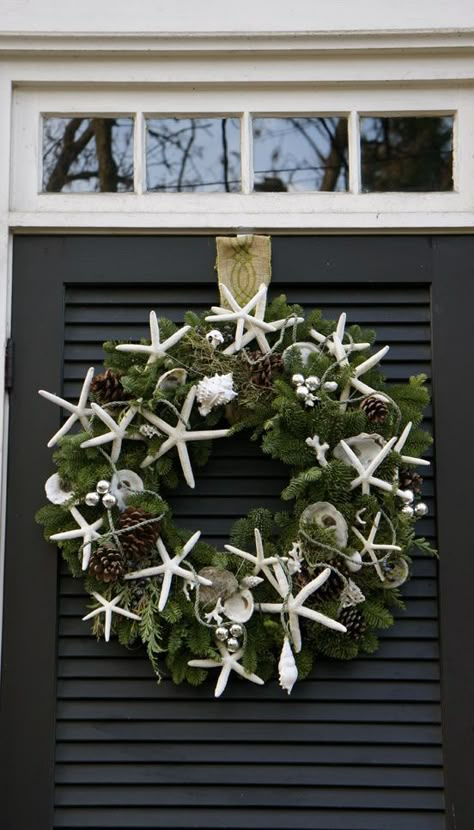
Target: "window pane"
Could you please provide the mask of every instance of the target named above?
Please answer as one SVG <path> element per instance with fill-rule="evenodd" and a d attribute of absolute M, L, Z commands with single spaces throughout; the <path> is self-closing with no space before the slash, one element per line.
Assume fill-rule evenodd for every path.
<path fill-rule="evenodd" d="M 254 191 L 344 191 L 348 189 L 348 142 L 347 119 L 335 117 L 291 117 L 281 118 L 259 117 L 253 119 Z"/>
<path fill-rule="evenodd" d="M 362 188 L 364 192 L 398 191 L 444 191 L 453 189 L 452 168 L 453 116 L 442 117 L 360 117 L 361 146 Z"/>
<path fill-rule="evenodd" d="M 133 190 L 133 118 L 122 118 L 43 117 L 43 165 L 42 186 L 43 192 L 124 192 Z"/>
<path fill-rule="evenodd" d="M 240 120 L 235 118 L 210 118 L 160 118 L 148 119 L 146 123 L 147 140 L 146 149 L 147 190 L 158 192 L 232 192 L 240 191 Z"/>

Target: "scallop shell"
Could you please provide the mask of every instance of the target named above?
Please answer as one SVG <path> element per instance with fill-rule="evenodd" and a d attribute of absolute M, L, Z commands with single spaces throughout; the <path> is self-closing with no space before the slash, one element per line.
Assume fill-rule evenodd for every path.
<path fill-rule="evenodd" d="M 304 367 L 308 362 L 310 354 L 319 352 L 318 347 L 314 343 L 308 342 L 296 342 L 287 347 L 284 351 L 282 355 L 284 362 L 286 356 L 288 356 L 291 350 L 295 349 L 299 351 Z"/>
<path fill-rule="evenodd" d="M 183 385 L 186 383 L 187 375 L 187 371 L 182 368 L 173 368 L 161 375 L 158 380 L 156 386 L 156 390 L 160 390 L 163 392 L 170 392 Z"/>
<path fill-rule="evenodd" d="M 370 434 L 366 433 L 362 433 L 358 435 L 343 440 L 352 449 L 354 453 L 360 460 L 362 464 L 366 469 L 379 453 L 386 443 L 385 439 L 377 433 Z M 334 457 L 342 461 L 349 466 L 353 466 L 340 442 L 335 448 L 333 453 Z"/>
<path fill-rule="evenodd" d="M 49 501 L 54 504 L 63 504 L 73 497 L 74 493 L 71 491 L 66 491 L 63 487 L 60 477 L 58 473 L 53 473 L 47 480 L 45 483 L 45 489 L 46 495 Z"/>
<path fill-rule="evenodd" d="M 228 619 L 234 622 L 243 623 L 247 622 L 253 614 L 254 608 L 254 602 L 252 594 L 249 589 L 245 589 L 232 594 L 224 603 L 224 612 Z"/>
<path fill-rule="evenodd" d="M 308 506 L 303 512 L 301 516 L 301 520 L 302 524 L 315 523 L 324 529 L 334 529 L 335 542 L 338 548 L 346 548 L 348 537 L 348 528 L 347 523 L 342 514 L 331 504 L 327 502 L 317 502 Z"/>
<path fill-rule="evenodd" d="M 122 469 L 113 475 L 111 482 L 110 489 L 111 494 L 115 496 L 119 509 L 123 511 L 127 505 L 127 496 L 143 491 L 144 487 L 143 481 L 137 473 L 128 469 Z"/>
<path fill-rule="evenodd" d="M 388 562 L 387 568 L 383 569 L 385 580 L 381 583 L 381 587 L 385 589 L 392 589 L 401 586 L 407 579 L 409 575 L 409 567 L 407 561 L 401 557 L 398 557 Z"/>

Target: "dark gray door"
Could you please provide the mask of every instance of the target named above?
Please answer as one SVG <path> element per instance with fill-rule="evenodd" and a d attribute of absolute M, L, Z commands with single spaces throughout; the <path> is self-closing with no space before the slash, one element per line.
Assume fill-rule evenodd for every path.
<path fill-rule="evenodd" d="M 37 399 L 36 388 L 59 389 L 74 399 L 87 366 L 100 364 L 102 339 L 146 337 L 148 309 L 155 308 L 178 321 L 186 308 L 203 309 L 216 300 L 213 237 L 70 237 L 20 237 L 15 241 L 13 292 L 14 384 L 11 392 L 9 481 L 2 694 L 4 830 L 50 830 L 54 828 L 236 828 L 342 830 L 473 830 L 474 814 L 471 783 L 474 685 L 470 607 L 473 581 L 472 514 L 468 498 L 473 462 L 470 438 L 473 398 L 468 355 L 472 353 L 470 309 L 474 299 L 473 238 L 391 237 L 275 237 L 273 241 L 273 293 L 285 290 L 290 301 L 321 308 L 330 319 L 347 310 L 350 320 L 377 328 L 379 342 L 392 347 L 385 365 L 391 381 L 424 371 L 433 378 L 434 406 L 426 421 L 437 428 L 437 483 L 429 473 L 425 487 L 431 515 L 419 523 L 419 531 L 441 548 L 440 580 L 435 561 L 416 556 L 414 579 L 406 586 L 407 609 L 383 636 L 378 654 L 346 664 L 321 660 L 311 678 L 298 685 L 288 700 L 274 683 L 259 689 L 235 682 L 223 700 L 214 701 L 211 684 L 195 690 L 165 681 L 157 687 L 144 653 L 94 641 L 81 619 L 85 605 L 80 582 L 71 579 L 31 518 L 43 499 L 43 483 L 52 468 L 46 440 L 58 426 L 58 412 Z M 245 440 L 218 443 L 192 494 L 185 489 L 172 499 L 176 518 L 218 544 L 226 541 L 230 523 L 256 505 L 275 507 L 283 481 L 281 468 L 263 457 Z M 433 518 L 437 501 L 438 539 Z"/>

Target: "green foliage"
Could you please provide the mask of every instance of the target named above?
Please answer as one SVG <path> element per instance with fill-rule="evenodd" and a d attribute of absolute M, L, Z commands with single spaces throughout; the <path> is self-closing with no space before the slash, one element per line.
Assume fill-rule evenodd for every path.
<path fill-rule="evenodd" d="M 116 341 L 104 343 L 105 365 L 118 374 L 131 401 L 105 404 L 114 419 L 119 419 L 130 402 L 138 408 L 129 439 L 123 442 L 118 468 L 136 471 L 142 477 L 144 489 L 128 496 L 127 504 L 160 519 L 160 535 L 171 556 L 178 555 L 192 533 L 177 526 L 165 499 L 168 491 L 182 482 L 182 468 L 175 447 L 147 467 L 140 466 L 147 456 L 157 456 L 167 437 L 160 431 L 144 436 L 151 423 L 142 414 L 151 411 L 174 427 L 189 389 L 204 377 L 232 373 L 237 399 L 229 406 L 217 406 L 204 418 L 194 406 L 188 427 L 196 430 L 231 427 L 228 439 L 244 430 L 249 440 L 257 441 L 263 453 L 288 466 L 288 481 L 280 497 L 289 504 L 288 512 L 276 513 L 258 506 L 234 523 L 229 537 L 232 545 L 255 556 L 255 527 L 261 532 L 265 557 L 280 557 L 280 592 L 265 577 L 265 570 L 258 572 L 263 581 L 252 588 L 255 602 L 281 604 L 281 614 L 256 611 L 246 625 L 242 666 L 266 680 L 275 675 L 284 635 L 288 633 L 288 611 L 281 584 L 286 577 L 289 591 L 295 595 L 328 565 L 337 570 L 345 586 L 349 575 L 366 597 L 357 607 L 365 623 L 359 638 L 334 631 L 307 618 L 300 618 L 303 648 L 295 657 L 300 679 L 309 676 L 313 662 L 326 657 L 345 661 L 378 648 L 377 632 L 390 627 L 394 622 L 392 610 L 404 607 L 400 589 L 383 587 L 366 554 L 362 570 L 348 574 L 345 558 L 361 547 L 354 526 L 366 536 L 376 516 L 381 513 L 377 543 L 398 545 L 407 563 L 413 548 L 430 555 L 437 554 L 425 538 L 416 539 L 413 519 L 400 513 L 401 501 L 395 492 L 398 469 L 403 463 L 399 454 L 393 450 L 375 473 L 393 488 L 390 492 L 373 487 L 369 495 L 350 485 L 356 476 L 354 468 L 333 454 L 340 441 L 363 433 L 378 433 L 385 441 L 400 433 L 410 421 L 413 425 L 402 453 L 420 458 L 433 440 L 420 424 L 429 399 L 424 375 L 410 378 L 409 383 L 387 385 L 377 365 L 364 375 L 364 381 L 388 397 L 388 415 L 383 423 L 373 425 L 360 405 L 361 395 L 354 393 L 346 405 L 340 405 L 340 392 L 349 383 L 355 367 L 367 359 L 371 349 L 352 353 L 347 364 L 340 367 L 323 343 L 304 361 L 294 342 L 313 341 L 311 329 L 331 338 L 337 323 L 324 319 L 319 310 L 311 310 L 301 324 L 267 335 L 274 353 L 284 355 L 280 372 L 276 370 L 269 387 L 255 382 L 255 357 L 245 351 L 231 355 L 207 342 L 206 333 L 217 326 L 227 336 L 226 326 L 205 321 L 206 313 L 186 312 L 185 321 L 191 328 L 167 355 L 148 365 L 146 355 L 116 351 Z M 198 588 L 185 595 L 181 578 L 174 575 L 165 609 L 158 611 L 162 583 L 159 574 L 147 579 L 143 591 L 135 593 L 135 583 L 122 579 L 108 586 L 87 572 L 84 587 L 110 597 L 121 594 L 121 605 L 140 615 L 139 622 L 114 615 L 113 629 L 120 643 L 129 648 L 142 641 L 159 680 L 164 665 L 175 683 L 201 684 L 209 672 L 189 665 L 192 658 L 220 659 L 212 624 L 203 624 Z M 63 487 L 74 494 L 68 503 L 46 505 L 36 514 L 47 538 L 78 526 L 69 508 L 76 505 L 87 522 L 104 521 L 100 531 L 109 542 L 121 515 L 117 506 L 110 512 L 85 505 L 84 499 L 101 478 L 110 481 L 117 469 L 110 461 L 110 444 L 86 449 L 80 447 L 87 437 L 103 435 L 108 428 L 94 416 L 88 433 L 70 434 L 61 440 L 54 457 Z M 192 574 L 209 565 L 230 570 L 241 581 L 255 572 L 254 563 L 200 540 L 182 565 Z M 337 548 L 334 526 L 300 522 L 304 509 L 317 501 L 333 504 L 348 525 L 347 548 Z M 73 577 L 83 577 L 81 539 L 62 540 L 58 545 Z M 341 609 L 340 597 L 327 599 L 322 588 L 306 597 L 305 606 L 337 620 Z M 314 407 L 309 407 L 297 394 L 293 374 L 321 378 Z M 288 305 L 285 296 L 279 296 L 267 307 L 267 321 L 303 316 L 301 307 Z M 187 371 L 186 384 L 166 391 L 156 386 L 161 374 L 177 366 Z M 193 467 L 207 464 L 212 448 L 210 440 L 189 443 L 188 447 Z M 373 343 L 376 334 L 351 325 L 346 331 L 355 343 Z M 329 447 L 323 467 L 307 439 L 316 436 Z M 162 341 L 176 331 L 176 324 L 162 317 L 159 322 Z M 103 619 L 96 617 L 91 621 L 93 634 L 103 637 Z M 162 563 L 158 551 L 150 550 L 145 566 Z M 297 542 L 300 559 L 297 563 L 289 557 Z M 337 382 L 337 392 L 324 388 L 324 381 Z M 361 514 L 366 526 L 357 524 Z"/>

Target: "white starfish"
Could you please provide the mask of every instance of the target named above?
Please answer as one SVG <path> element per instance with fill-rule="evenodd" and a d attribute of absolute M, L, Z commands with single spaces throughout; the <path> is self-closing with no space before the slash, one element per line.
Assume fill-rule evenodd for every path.
<path fill-rule="evenodd" d="M 359 475 L 351 481 L 350 488 L 354 489 L 358 486 L 362 486 L 362 494 L 370 494 L 370 486 L 375 486 L 387 492 L 393 492 L 403 498 L 404 494 L 402 490 L 396 489 L 394 485 L 375 476 L 373 474 L 385 458 L 391 451 L 397 441 L 397 437 L 392 437 L 381 449 L 366 468 L 344 439 L 340 443 L 349 459 L 351 464 L 355 468 Z"/>
<path fill-rule="evenodd" d="M 244 651 L 240 649 L 234 653 L 230 653 L 222 642 L 218 642 L 217 645 L 221 655 L 221 660 L 209 659 L 196 659 L 188 661 L 188 665 L 193 667 L 209 669 L 210 668 L 220 668 L 221 670 L 215 689 L 214 696 L 217 697 L 221 696 L 226 687 L 231 671 L 235 672 L 245 679 L 259 685 L 263 685 L 264 681 L 254 673 L 247 673 L 243 667 L 238 661 L 242 658 Z"/>
<path fill-rule="evenodd" d="M 100 534 L 97 531 L 103 523 L 102 517 L 91 524 L 89 524 L 84 518 L 76 507 L 71 507 L 70 512 L 77 523 L 79 527 L 75 529 L 54 534 L 49 539 L 53 541 L 63 541 L 83 537 L 82 558 L 82 569 L 86 570 L 89 563 L 91 552 L 91 546 L 92 542 L 100 538 Z"/>
<path fill-rule="evenodd" d="M 409 436 L 410 432 L 412 428 L 412 422 L 409 422 L 404 429 L 397 442 L 394 446 L 394 450 L 400 454 Z M 416 465 L 429 466 L 430 462 L 425 459 L 402 455 L 401 456 L 401 460 L 406 464 L 412 465 Z"/>
<path fill-rule="evenodd" d="M 184 477 L 189 487 L 194 488 L 195 482 L 187 447 L 188 442 L 225 437 L 231 429 L 213 430 L 187 430 L 187 426 L 196 395 L 196 387 L 192 386 L 185 400 L 177 424 L 173 426 L 153 413 L 146 411 L 142 413 L 144 418 L 159 429 L 163 433 L 168 436 L 156 454 L 146 456 L 140 467 L 145 468 L 176 446 Z"/>
<path fill-rule="evenodd" d="M 363 558 L 364 553 L 368 553 L 378 575 L 381 581 L 385 579 L 377 556 L 376 551 L 401 551 L 401 547 L 391 544 L 376 544 L 374 540 L 377 533 L 382 513 L 379 511 L 376 515 L 369 533 L 368 537 L 364 538 L 360 531 L 354 525 L 352 528 L 353 533 L 361 542 L 363 546 L 360 553 Z"/>
<path fill-rule="evenodd" d="M 54 446 L 60 438 L 67 434 L 78 419 L 86 432 L 89 428 L 89 421 L 88 416 L 92 415 L 92 410 L 87 408 L 87 404 L 90 386 L 94 373 L 94 367 L 90 367 L 85 377 L 79 398 L 78 403 L 75 405 L 50 392 L 43 390 L 39 390 L 39 394 L 48 400 L 62 407 L 72 413 L 68 419 L 49 441 L 47 445 L 49 447 Z"/>
<path fill-rule="evenodd" d="M 187 332 L 191 327 L 188 325 L 182 327 L 168 338 L 162 343 L 160 339 L 159 323 L 155 312 L 151 311 L 149 316 L 150 334 L 151 343 L 149 346 L 141 344 L 121 344 L 116 346 L 116 349 L 123 352 L 149 354 L 148 365 L 154 363 L 165 355 L 169 349 L 175 345 Z"/>
<path fill-rule="evenodd" d="M 326 347 L 328 351 L 332 356 L 337 357 L 336 350 L 336 345 L 334 341 L 334 334 L 338 338 L 345 354 L 347 355 L 354 351 L 361 351 L 370 347 L 370 343 L 355 343 L 351 342 L 347 344 L 343 344 L 347 315 L 343 312 L 339 317 L 335 331 L 332 335 L 326 336 L 314 329 L 310 329 L 310 334 L 321 346 Z"/>
<path fill-rule="evenodd" d="M 262 571 L 272 586 L 280 593 L 280 583 L 271 569 L 271 566 L 275 567 L 280 565 L 280 558 L 275 556 L 265 557 L 261 534 L 258 528 L 254 528 L 256 555 L 255 555 L 237 548 L 231 545 L 225 544 L 225 549 L 241 558 L 253 563 L 254 567 L 254 575 L 258 575 Z"/>
<path fill-rule="evenodd" d="M 296 317 L 275 321 L 268 323 L 264 321 L 267 298 L 267 286 L 262 283 L 254 297 L 250 299 L 245 306 L 241 306 L 226 285 L 221 285 L 222 292 L 231 310 L 217 306 L 211 307 L 214 314 L 206 317 L 206 321 L 217 322 L 236 322 L 235 341 L 224 350 L 223 354 L 232 354 L 239 351 L 254 339 L 256 339 L 260 349 L 265 354 L 272 351 L 264 333 L 273 333 L 294 324 L 302 322 L 303 318 Z M 249 313 L 254 310 L 254 314 Z M 244 328 L 248 329 L 245 333 Z"/>
<path fill-rule="evenodd" d="M 161 565 L 151 567 L 130 573 L 124 578 L 127 580 L 163 575 L 163 580 L 161 588 L 158 610 L 162 611 L 166 605 L 171 587 L 173 576 L 179 576 L 185 580 L 196 581 L 203 585 L 211 586 L 213 582 L 203 577 L 196 574 L 192 571 L 184 569 L 181 564 L 185 558 L 197 542 L 201 535 L 200 531 L 196 531 L 185 544 L 179 554 L 175 554 L 172 560 L 161 538 L 158 538 L 157 545 L 162 561 Z"/>
<path fill-rule="evenodd" d="M 288 582 L 286 596 L 280 591 L 285 602 L 279 603 L 260 603 L 258 607 L 262 611 L 268 613 L 288 613 L 288 623 L 295 651 L 300 653 L 302 646 L 302 642 L 299 617 L 304 617 L 330 628 L 344 633 L 347 631 L 346 627 L 337 621 L 317 611 L 305 607 L 304 602 L 327 581 L 332 569 L 326 568 L 314 579 L 302 588 L 295 597 L 290 592 Z"/>
<path fill-rule="evenodd" d="M 370 395 L 374 393 L 374 389 L 360 380 L 360 376 L 364 374 L 380 362 L 385 355 L 389 350 L 389 346 L 385 346 L 353 369 L 353 373 L 346 384 L 341 390 L 340 401 L 344 402 L 348 400 L 352 386 L 358 392 L 364 395 Z M 336 332 L 333 336 L 336 360 L 338 360 L 339 366 L 343 367 L 349 365 L 345 350 Z M 381 393 L 377 393 L 381 399 L 386 399 Z"/>
<path fill-rule="evenodd" d="M 111 463 L 116 463 L 120 456 L 123 440 L 129 437 L 126 432 L 137 411 L 135 407 L 130 407 L 122 417 L 119 422 L 116 422 L 107 411 L 95 403 L 91 404 L 94 413 L 105 425 L 109 427 L 109 432 L 89 439 L 81 443 L 81 448 L 100 446 L 106 443 L 112 442 L 111 459 Z"/>
<path fill-rule="evenodd" d="M 92 594 L 96 600 L 100 603 L 99 607 L 95 609 L 82 618 L 85 621 L 103 613 L 105 614 L 104 634 L 106 643 L 110 638 L 112 619 L 112 614 L 116 613 L 122 616 L 139 621 L 142 618 L 138 615 L 125 609 L 118 607 L 118 602 L 120 601 L 122 594 L 120 594 L 110 601 L 104 598 L 103 596 L 96 592 L 92 592 Z"/>

